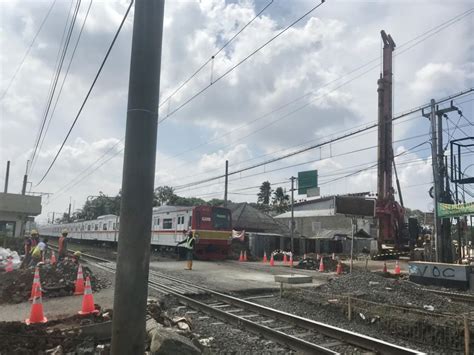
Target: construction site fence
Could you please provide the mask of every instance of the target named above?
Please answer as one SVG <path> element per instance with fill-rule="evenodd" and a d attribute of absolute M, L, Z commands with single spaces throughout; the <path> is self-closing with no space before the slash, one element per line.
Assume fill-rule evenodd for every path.
<path fill-rule="evenodd" d="M 382 328 L 388 333 L 398 338 L 421 344 L 428 344 L 432 347 L 468 354 L 473 349 L 474 329 L 474 312 L 468 312 L 459 314 L 431 311 L 413 307 L 398 306 L 366 300 L 353 295 L 318 294 L 317 301 L 338 309 L 346 315 L 349 321 L 375 325 Z"/>

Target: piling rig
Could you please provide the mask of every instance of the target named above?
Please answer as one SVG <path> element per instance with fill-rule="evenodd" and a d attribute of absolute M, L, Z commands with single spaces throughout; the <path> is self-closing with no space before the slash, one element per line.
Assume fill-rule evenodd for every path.
<path fill-rule="evenodd" d="M 397 177 L 398 192 L 401 204 L 395 200 L 395 192 L 392 182 L 392 166 L 396 172 L 394 159 L 393 146 L 392 99 L 392 54 L 396 46 L 391 36 L 386 34 L 382 29 L 381 34 L 383 45 L 383 70 L 378 81 L 378 164 L 377 187 L 376 215 L 378 222 L 378 233 L 377 237 L 379 252 L 383 252 L 383 245 L 388 245 L 399 251 L 406 250 L 408 247 L 409 241 L 407 225 L 405 221 L 405 211 L 399 183 Z"/>

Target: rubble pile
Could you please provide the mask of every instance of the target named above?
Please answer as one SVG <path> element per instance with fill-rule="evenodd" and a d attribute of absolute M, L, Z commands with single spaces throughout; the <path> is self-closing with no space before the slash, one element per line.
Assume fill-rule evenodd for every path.
<path fill-rule="evenodd" d="M 87 353 L 100 355 L 109 353 L 109 346 L 98 341 L 92 336 L 82 334 L 81 326 L 103 323 L 110 321 L 107 310 L 96 315 L 91 315 L 84 318 L 78 315 L 58 320 L 51 321 L 45 324 L 39 324 L 28 326 L 23 322 L 0 322 L 0 355 L 7 354 L 61 354 L 66 353 L 83 354 Z"/>
<path fill-rule="evenodd" d="M 60 297 L 74 294 L 74 284 L 77 277 L 77 264 L 70 260 L 66 260 L 54 265 L 44 264 L 40 265 L 40 277 L 43 294 L 43 297 Z M 27 269 L 20 269 L 7 273 L 0 273 L 0 304 L 5 303 L 19 303 L 28 300 L 31 294 L 31 290 L 34 274 L 34 267 Z M 96 292 L 108 286 L 107 281 L 97 278 L 88 267 L 83 267 L 84 278 L 88 276 L 90 277 L 92 289 Z"/>
<path fill-rule="evenodd" d="M 421 287 L 409 282 L 390 278 L 386 278 L 378 274 L 367 272 L 353 272 L 355 273 L 345 275 L 332 279 L 326 284 L 318 288 L 318 292 L 330 295 L 345 295 L 350 294 L 357 298 L 384 304 L 388 304 L 409 307 L 414 307 L 437 312 L 446 312 L 455 313 L 460 311 L 465 312 L 466 305 L 461 305 L 450 301 L 445 297 L 434 294 L 424 291 Z"/>

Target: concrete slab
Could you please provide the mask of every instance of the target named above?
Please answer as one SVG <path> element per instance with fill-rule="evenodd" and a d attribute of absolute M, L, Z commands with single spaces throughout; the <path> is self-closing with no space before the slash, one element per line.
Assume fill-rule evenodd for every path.
<path fill-rule="evenodd" d="M 275 275 L 274 278 L 275 282 L 286 283 L 291 284 L 295 284 L 312 283 L 312 278 L 311 276 L 303 275 Z"/>
<path fill-rule="evenodd" d="M 181 278 L 186 279 L 195 284 L 202 285 L 221 292 L 236 292 L 243 291 L 247 292 L 265 290 L 278 290 L 280 285 L 275 283 L 274 274 L 283 275 L 300 274 L 309 275 L 313 280 L 313 284 L 308 284 L 304 286 L 314 287 L 325 283 L 330 274 L 319 274 L 313 271 L 299 270 L 292 269 L 288 267 L 272 267 L 258 263 L 254 263 L 250 262 L 242 263 L 231 261 L 220 261 L 216 262 L 204 261 L 193 261 L 193 271 L 184 270 L 185 265 L 185 261 L 158 261 L 150 263 L 150 269 L 158 271 Z"/>

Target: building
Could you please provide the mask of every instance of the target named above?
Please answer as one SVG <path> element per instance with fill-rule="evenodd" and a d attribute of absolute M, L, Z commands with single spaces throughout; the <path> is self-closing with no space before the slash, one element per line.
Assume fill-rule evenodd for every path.
<path fill-rule="evenodd" d="M 41 214 L 41 196 L 35 196 L 6 193 L 0 193 L 0 234 L 9 237 L 21 237 L 25 232 L 25 227 L 27 222 L 31 222 L 34 220 L 34 216 Z"/>
<path fill-rule="evenodd" d="M 335 214 L 335 200 L 333 196 L 299 202 L 294 204 L 294 210 L 295 232 L 299 235 L 298 244 L 295 248 L 296 253 L 306 253 L 310 252 L 323 253 L 334 253 L 350 254 L 352 231 L 352 218 L 342 215 Z M 354 231 L 354 251 L 357 253 L 369 250 L 375 252 L 377 248 L 376 237 L 376 221 L 372 218 L 356 219 Z M 286 212 L 274 218 L 290 228 L 291 226 L 291 212 Z"/>

